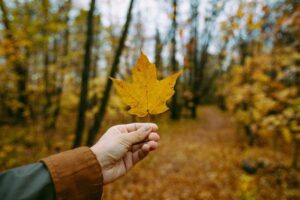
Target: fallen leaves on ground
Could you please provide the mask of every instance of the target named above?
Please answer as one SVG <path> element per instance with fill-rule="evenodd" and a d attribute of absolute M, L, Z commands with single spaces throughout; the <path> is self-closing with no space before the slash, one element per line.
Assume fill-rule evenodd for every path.
<path fill-rule="evenodd" d="M 267 200 L 289 199 L 288 194 L 283 192 L 283 186 L 287 181 L 279 183 L 277 181 L 288 173 L 277 171 L 272 174 L 259 172 L 255 175 L 249 175 L 244 172 L 241 167 L 241 162 L 245 159 L 258 159 L 267 160 L 270 166 L 280 164 L 285 165 L 290 162 L 290 158 L 283 153 L 278 152 L 274 153 L 269 147 L 265 148 L 255 147 L 251 149 L 244 147 L 245 140 L 237 134 L 236 129 L 229 116 L 213 107 L 201 107 L 200 117 L 197 121 L 183 120 L 175 123 L 171 123 L 167 121 L 159 121 L 161 140 L 158 150 L 150 155 L 146 160 L 133 168 L 125 177 L 110 185 L 105 186 L 104 195 L 104 200 L 147 200 L 151 199 L 160 200 L 230 200 L 234 199 L 249 200 Z M 300 178 L 299 173 L 296 173 L 298 178 Z M 286 187 L 286 192 L 295 190 L 288 190 Z M 299 189 L 298 196 L 300 198 Z"/>
<path fill-rule="evenodd" d="M 300 173 L 296 171 L 290 171 L 289 166 L 291 159 L 290 152 L 278 150 L 274 151 L 273 146 L 267 145 L 249 147 L 243 133 L 239 131 L 231 120 L 231 116 L 213 107 L 201 107 L 198 120 L 183 119 L 177 122 L 168 121 L 168 113 L 163 114 L 158 121 L 161 138 L 158 150 L 154 152 L 142 162 L 138 164 L 127 174 L 117 181 L 104 187 L 104 200 L 207 200 L 291 200 L 300 200 Z M 6 169 L 24 164 L 35 162 L 44 157 L 70 148 L 73 137 L 73 129 L 65 123 L 61 123 L 57 130 L 47 133 L 43 132 L 42 128 L 36 125 L 30 128 L 18 127 L 0 127 L 0 170 Z M 264 163 L 263 167 L 254 174 L 247 174 L 243 169 L 244 160 L 250 166 L 260 163 Z M 105 129 L 114 124 L 122 123 L 116 119 L 110 119 L 106 121 Z"/>

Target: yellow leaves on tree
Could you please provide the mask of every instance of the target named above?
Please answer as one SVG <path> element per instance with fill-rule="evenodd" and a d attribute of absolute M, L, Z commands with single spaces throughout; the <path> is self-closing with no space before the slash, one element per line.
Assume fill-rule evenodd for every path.
<path fill-rule="evenodd" d="M 115 87 L 118 93 L 121 97 L 124 103 L 131 107 L 130 108 L 129 113 L 141 117 L 143 117 L 149 114 L 159 114 L 164 112 L 169 109 L 166 104 L 166 101 L 171 98 L 174 93 L 174 88 L 177 79 L 183 71 L 178 71 L 177 73 L 173 74 L 162 80 L 157 80 L 157 73 L 155 64 L 150 63 L 146 55 L 141 52 L 141 54 L 136 64 L 132 70 L 132 82 L 130 83 L 112 78 Z"/>

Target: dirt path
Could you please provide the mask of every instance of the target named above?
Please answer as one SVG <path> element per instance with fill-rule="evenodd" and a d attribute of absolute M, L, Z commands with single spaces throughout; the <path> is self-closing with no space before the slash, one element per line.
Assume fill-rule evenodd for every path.
<path fill-rule="evenodd" d="M 175 123 L 168 120 L 168 114 L 159 117 L 159 131 L 161 138 L 159 149 L 144 161 L 136 166 L 125 177 L 114 183 L 105 187 L 103 200 L 300 200 L 300 172 L 288 170 L 291 162 L 291 152 L 283 150 L 290 149 L 291 145 L 283 142 L 275 149 L 271 144 L 273 139 L 266 139 L 268 143 L 252 147 L 246 146 L 245 134 L 237 131 L 228 114 L 222 112 L 215 107 L 199 107 L 199 116 L 197 120 L 184 119 Z M 12 127 L 8 126 L 0 128 L 0 137 L 2 148 L 0 155 L 0 170 L 35 162 L 39 159 L 60 151 L 66 150 L 71 146 L 73 132 L 69 126 L 60 127 L 52 139 L 54 148 L 50 150 L 45 147 L 45 137 L 40 127 Z M 242 169 L 242 163 L 245 169 L 245 160 L 249 164 L 263 163 L 264 167 L 257 169 L 255 175 L 248 175 Z M 108 126 L 119 123 L 113 121 Z M 67 135 L 63 133 L 72 133 Z"/>
<path fill-rule="evenodd" d="M 236 181 L 242 173 L 239 167 L 239 159 L 241 152 L 237 146 L 235 129 L 228 116 L 217 109 L 213 107 L 203 107 L 201 111 L 198 121 L 184 120 L 175 123 L 165 122 L 160 122 L 160 133 L 162 137 L 159 149 L 156 153 L 152 155 L 144 162 L 136 166 L 135 169 L 122 179 L 105 188 L 104 199 L 107 200 L 114 199 L 118 200 L 127 199 L 168 199 L 172 200 L 183 199 L 235 199 L 237 187 Z"/>

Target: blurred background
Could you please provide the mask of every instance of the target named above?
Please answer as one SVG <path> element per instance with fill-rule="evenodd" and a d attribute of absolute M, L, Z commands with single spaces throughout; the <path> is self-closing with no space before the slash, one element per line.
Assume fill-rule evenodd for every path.
<path fill-rule="evenodd" d="M 176 93 L 169 102 L 170 111 L 157 116 L 152 116 L 151 121 L 158 123 L 162 139 L 159 150 L 122 179 L 104 188 L 104 199 L 166 199 L 170 200 L 189 199 L 238 199 L 242 200 L 267 199 L 300 200 L 299 154 L 300 150 L 300 2 L 296 0 L 155 0 L 148 1 L 133 0 L 0 0 L 0 170 L 34 162 L 46 156 L 82 145 L 92 145 L 112 124 L 148 121 L 127 114 L 128 109 L 116 94 L 109 77 L 115 77 L 130 81 L 131 70 L 142 50 L 157 67 L 159 80 L 183 68 L 184 73 L 177 82 Z"/>

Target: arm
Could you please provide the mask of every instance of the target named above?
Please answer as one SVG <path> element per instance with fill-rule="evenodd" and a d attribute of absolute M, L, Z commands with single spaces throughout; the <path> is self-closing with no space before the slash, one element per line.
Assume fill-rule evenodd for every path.
<path fill-rule="evenodd" d="M 36 163 L 16 168 L 0 173 L 0 199 L 28 199 L 37 200 L 41 199 L 54 200 L 55 198 L 55 190 L 49 173 L 47 169 L 43 163 Z"/>
<path fill-rule="evenodd" d="M 94 153 L 87 147 L 82 147 L 67 151 L 42 159 L 42 161 L 47 167 L 50 173 L 55 189 L 56 195 L 58 200 L 63 199 L 100 199 L 102 192 L 103 180 L 102 175 L 101 168 L 98 162 Z"/>
<path fill-rule="evenodd" d="M 25 199 L 35 200 L 74 199 L 100 199 L 102 192 L 102 185 L 103 187 L 101 168 L 95 154 L 87 147 L 82 147 L 67 151 L 42 159 L 42 162 L 12 169 L 0 174 L 0 199 L 6 200 Z"/>
<path fill-rule="evenodd" d="M 149 152 L 156 149 L 159 136 L 156 132 L 157 128 L 156 124 L 146 123 L 135 123 L 131 124 L 114 126 L 107 130 L 106 132 L 95 145 L 90 148 L 86 147 L 82 147 L 64 152 L 42 159 L 42 163 L 35 164 L 13 169 L 0 174 L 0 194 L 1 200 L 12 199 L 75 199 L 73 200 L 82 199 L 97 200 L 101 198 L 103 185 L 112 182 L 122 176 L 138 162 L 147 156 Z"/>

